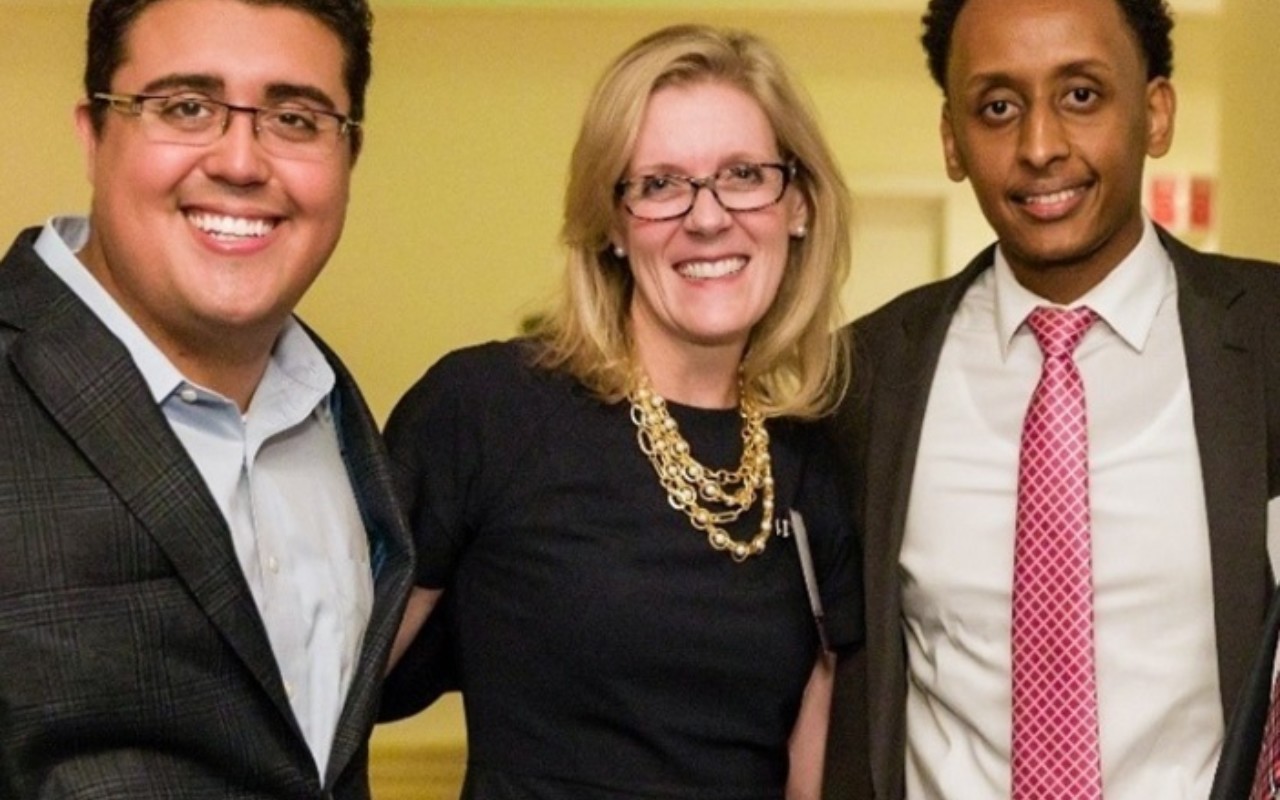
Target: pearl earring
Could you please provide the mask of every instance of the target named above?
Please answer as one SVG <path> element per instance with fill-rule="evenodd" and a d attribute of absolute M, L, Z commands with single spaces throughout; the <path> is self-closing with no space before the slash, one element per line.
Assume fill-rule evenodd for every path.
<path fill-rule="evenodd" d="M 800 239 L 804 239 L 807 234 L 807 228 L 803 225 L 799 225 L 792 233 L 793 238 Z"/>
<path fill-rule="evenodd" d="M 626 252 L 622 246 L 615 244 L 613 247 L 613 254 L 619 259 L 626 259 Z"/>

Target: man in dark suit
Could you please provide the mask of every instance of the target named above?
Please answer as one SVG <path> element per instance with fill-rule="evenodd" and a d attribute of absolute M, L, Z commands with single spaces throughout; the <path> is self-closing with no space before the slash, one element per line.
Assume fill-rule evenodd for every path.
<path fill-rule="evenodd" d="M 371 16 L 364 0 L 94 0 L 90 7 L 86 96 L 75 112 L 94 190 L 90 217 L 65 217 L 23 232 L 0 264 L 0 798 L 368 798 L 367 749 L 382 674 L 411 580 L 411 553 L 375 425 L 348 372 L 291 314 L 335 247 L 343 224 L 369 72 Z"/>
<path fill-rule="evenodd" d="M 1280 379 L 1280 271 L 1273 265 L 1202 254 L 1183 245 L 1144 216 L 1140 205 L 1144 158 L 1162 156 L 1170 145 L 1175 112 L 1168 8 L 1159 0 L 931 0 L 923 36 L 933 76 L 945 93 L 940 129 L 948 175 L 969 182 L 999 241 L 955 277 L 910 292 L 852 325 L 856 381 L 836 421 L 856 488 L 856 513 L 865 548 L 868 639 L 864 653 L 844 665 L 837 684 L 826 790 L 827 797 L 989 798 L 1010 797 L 1204 798 L 1208 796 L 1230 706 L 1245 682 L 1249 655 L 1260 639 L 1273 582 L 1267 547 L 1272 499 L 1280 492 Z M 1087 405 L 1087 481 L 1091 582 L 1090 722 L 1087 735 L 1030 734 L 1026 741 L 1088 746 L 1092 789 L 1053 793 L 1016 789 L 1014 687 L 1015 519 L 1020 519 L 1020 445 L 1028 402 L 1046 359 L 1026 320 L 1039 306 L 1093 314 L 1073 355 Z"/>

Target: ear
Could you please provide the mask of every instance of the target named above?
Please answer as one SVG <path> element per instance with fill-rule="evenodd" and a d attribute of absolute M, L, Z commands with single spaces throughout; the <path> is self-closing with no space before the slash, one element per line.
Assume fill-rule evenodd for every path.
<path fill-rule="evenodd" d="M 967 178 L 967 171 L 957 145 L 953 119 L 949 107 L 949 103 L 944 100 L 941 111 L 939 127 L 947 175 L 952 181 L 961 182 Z"/>
<path fill-rule="evenodd" d="M 1170 81 L 1163 77 L 1157 77 L 1148 82 L 1147 89 L 1147 110 L 1148 114 L 1147 155 L 1155 159 L 1164 156 L 1171 147 L 1175 125 L 1176 107 L 1176 93 Z"/>
<path fill-rule="evenodd" d="M 84 151 L 86 172 L 90 184 L 92 185 L 94 178 L 98 137 L 97 133 L 94 129 L 89 101 L 83 100 L 77 103 L 73 113 L 76 133 Z"/>
<path fill-rule="evenodd" d="M 802 232 L 807 228 L 810 214 L 809 203 L 804 193 L 800 191 L 788 192 L 789 196 L 787 203 L 787 228 L 794 236 L 798 230 Z"/>

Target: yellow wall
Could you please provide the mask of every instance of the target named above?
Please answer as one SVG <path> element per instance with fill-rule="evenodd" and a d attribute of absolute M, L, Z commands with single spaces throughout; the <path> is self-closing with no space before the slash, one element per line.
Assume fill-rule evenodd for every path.
<path fill-rule="evenodd" d="M 751 28 L 772 40 L 808 86 L 864 215 L 880 221 L 881 201 L 923 197 L 925 210 L 939 209 L 947 231 L 939 250 L 944 269 L 955 269 L 989 235 L 965 187 L 946 183 L 935 131 L 940 96 L 925 75 L 915 13 L 763 10 L 649 11 L 486 8 L 482 5 L 417 7 L 376 0 L 375 73 L 370 95 L 365 152 L 358 167 L 346 234 L 334 260 L 304 303 L 303 314 L 347 358 L 380 418 L 425 367 L 449 349 L 478 340 L 507 337 L 553 287 L 560 260 L 556 239 L 563 174 L 585 96 L 604 65 L 631 41 L 663 24 L 694 19 Z M 1257 97 L 1256 88 L 1280 86 L 1270 38 L 1256 32 L 1280 30 L 1280 5 L 1271 0 L 1229 0 L 1225 15 L 1186 14 L 1176 29 L 1180 115 L 1175 150 L 1151 172 L 1215 174 L 1222 164 L 1222 244 L 1280 260 L 1279 227 L 1270 219 L 1277 173 L 1276 103 Z M 84 210 L 88 190 L 70 122 L 82 65 L 83 2 L 0 1 L 0 239 L 53 214 Z M 431 710 L 434 715 L 382 729 L 375 740 L 375 773 L 383 788 L 418 781 L 446 786 L 455 781 L 463 734 L 456 697 Z M 863 309 L 930 275 L 900 268 L 892 246 L 888 254 L 856 266 L 849 296 L 853 307 Z M 429 768 L 414 755 L 426 747 L 455 765 Z"/>
<path fill-rule="evenodd" d="M 1221 236 L 1225 251 L 1280 261 L 1280 225 L 1277 221 L 1280 189 L 1280 67 L 1273 35 L 1280 30 L 1280 4 L 1272 0 L 1227 0 L 1223 24 L 1223 66 L 1221 131 L 1223 148 L 1221 167 Z"/>

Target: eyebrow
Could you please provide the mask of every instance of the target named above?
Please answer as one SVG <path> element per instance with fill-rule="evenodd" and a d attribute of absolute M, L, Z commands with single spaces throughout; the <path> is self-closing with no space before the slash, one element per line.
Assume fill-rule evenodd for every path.
<path fill-rule="evenodd" d="M 737 152 L 720 160 L 715 172 L 718 172 L 742 164 L 765 164 L 780 163 L 786 160 L 781 154 L 771 157 L 755 155 L 750 155 L 744 152 Z M 636 170 L 636 176 L 680 176 L 693 177 L 686 170 L 669 162 L 660 162 L 648 165 L 643 169 Z"/>
<path fill-rule="evenodd" d="M 192 90 L 213 94 L 221 92 L 225 85 L 222 80 L 211 75 L 195 73 L 176 73 L 167 75 L 154 79 L 143 86 L 141 93 L 148 94 L 171 90 Z"/>
<path fill-rule="evenodd" d="M 318 104 L 330 110 L 336 110 L 336 105 L 327 93 L 314 86 L 284 83 L 272 83 L 267 86 L 265 94 L 268 102 L 273 104 L 289 100 L 306 99 Z"/>
<path fill-rule="evenodd" d="M 144 86 L 141 93 L 150 94 L 166 91 L 176 91 L 183 90 L 200 92 L 211 95 L 225 94 L 226 85 L 224 80 L 212 75 L 201 73 L 175 73 L 152 80 Z M 291 100 L 305 99 L 317 104 L 328 110 L 336 110 L 336 105 L 328 94 L 316 87 L 308 85 L 280 82 L 268 84 L 264 92 L 267 104 L 272 105 Z"/>
<path fill-rule="evenodd" d="M 1114 67 L 1105 60 L 1093 58 L 1084 58 L 1058 65 L 1053 68 L 1053 79 L 1060 79 L 1083 75 L 1096 75 L 1100 73 L 1107 75 L 1114 73 Z M 983 91 L 995 87 L 1022 86 L 1026 81 L 1013 73 L 1001 70 L 995 70 L 987 73 L 980 73 L 970 77 L 963 89 L 968 92 Z"/>

